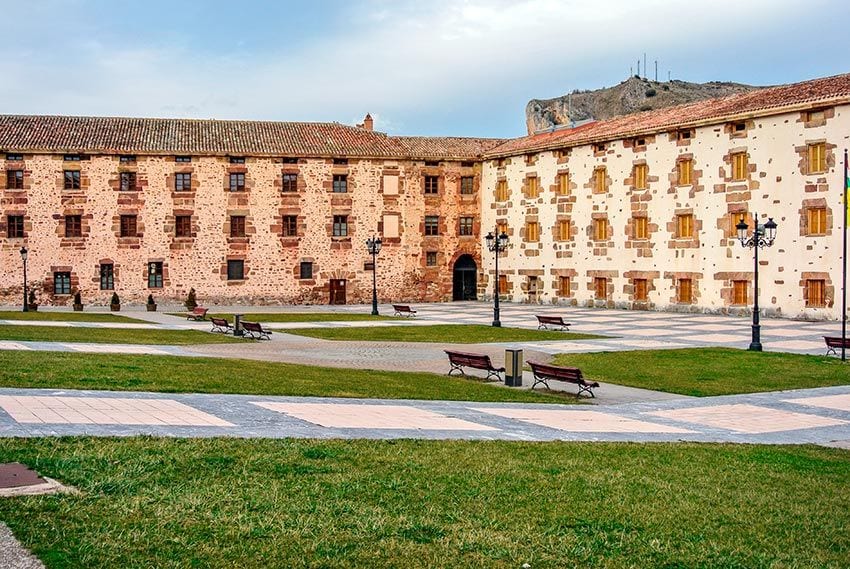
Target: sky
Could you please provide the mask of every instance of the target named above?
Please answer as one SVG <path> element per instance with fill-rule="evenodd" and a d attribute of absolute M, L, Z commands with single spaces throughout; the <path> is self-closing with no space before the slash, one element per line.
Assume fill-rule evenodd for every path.
<path fill-rule="evenodd" d="M 509 137 L 525 135 L 525 105 L 530 99 L 560 96 L 573 90 L 608 87 L 625 80 L 638 59 L 658 60 L 659 77 L 701 82 L 715 80 L 770 85 L 850 72 L 845 25 L 850 18 L 850 3 L 845 0 L 337 0 L 290 1 L 220 0 L 0 0 L 0 51 L 4 65 L 0 80 L 0 113 L 203 118 L 260 120 L 361 122 L 367 111 L 374 117 L 376 130 L 403 135 Z"/>

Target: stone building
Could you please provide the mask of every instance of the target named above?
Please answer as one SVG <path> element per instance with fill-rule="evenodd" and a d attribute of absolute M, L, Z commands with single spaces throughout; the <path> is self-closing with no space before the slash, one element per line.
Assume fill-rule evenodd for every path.
<path fill-rule="evenodd" d="M 0 252 L 2 301 L 18 304 L 23 286 L 20 247 L 27 247 L 30 284 L 43 304 L 66 304 L 78 290 L 86 304 L 106 304 L 115 291 L 123 302 L 142 302 L 147 297 L 181 299 L 194 287 L 203 303 L 338 303 L 366 301 L 371 298 L 371 264 L 364 240 L 375 234 L 384 238 L 376 269 L 381 300 L 449 300 L 475 294 L 475 276 L 464 290 L 454 290 L 452 266 L 479 266 L 480 155 L 502 141 L 459 138 L 392 137 L 373 131 L 370 116 L 358 128 L 337 124 L 75 117 L 1 116 L 0 125 Z"/>
<path fill-rule="evenodd" d="M 735 226 L 743 217 L 752 228 L 756 213 L 760 224 L 772 217 L 779 226 L 775 245 L 760 252 L 760 301 L 767 314 L 818 319 L 840 319 L 840 299 L 843 198 L 843 151 L 850 135 L 850 74 L 606 120 L 512 140 L 485 152 L 482 173 L 482 232 L 498 226 L 509 234 L 513 245 L 500 260 L 501 293 L 510 300 L 639 309 L 733 313 L 749 311 L 753 301 L 753 253 L 736 240 Z M 491 292 L 495 260 L 490 252 L 484 258 L 484 287 Z"/>
<path fill-rule="evenodd" d="M 460 138 L 394 137 L 373 131 L 371 117 L 355 128 L 338 124 L 73 117 L 0 116 L 0 301 L 20 302 L 22 282 L 20 247 L 29 248 L 29 274 L 43 304 L 65 304 L 78 289 L 86 303 L 106 304 L 114 289 L 123 300 L 140 302 L 146 297 L 181 299 L 194 287 L 204 303 L 253 303 L 356 302 L 370 299 L 372 275 L 364 240 L 375 233 L 384 239 L 376 273 L 382 301 L 436 301 L 492 295 L 495 258 L 482 250 L 483 235 L 498 228 L 509 234 L 512 245 L 500 261 L 502 295 L 508 300 L 658 310 L 746 313 L 754 300 L 752 252 L 736 242 L 734 227 L 740 219 L 763 222 L 772 217 L 779 225 L 777 242 L 760 256 L 761 301 L 768 314 L 821 319 L 839 319 L 843 182 L 841 155 L 850 135 L 850 74 L 605 120 L 511 140 Z"/>

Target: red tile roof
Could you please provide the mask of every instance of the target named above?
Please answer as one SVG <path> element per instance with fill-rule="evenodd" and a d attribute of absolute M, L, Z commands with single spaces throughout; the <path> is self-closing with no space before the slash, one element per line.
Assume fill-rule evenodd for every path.
<path fill-rule="evenodd" d="M 101 117 L 0 115 L 0 151 L 31 152 L 73 152 L 77 153 L 218 155 L 348 157 L 473 159 L 505 140 L 498 139 L 397 137 L 337 123 L 314 123 Z"/>
<path fill-rule="evenodd" d="M 638 135 L 664 132 L 739 119 L 777 114 L 794 110 L 850 102 L 850 74 L 840 75 L 770 88 L 651 111 L 632 114 L 587 124 L 571 129 L 567 128 L 513 139 L 485 153 L 485 157 L 492 158 L 581 145 L 625 138 Z"/>

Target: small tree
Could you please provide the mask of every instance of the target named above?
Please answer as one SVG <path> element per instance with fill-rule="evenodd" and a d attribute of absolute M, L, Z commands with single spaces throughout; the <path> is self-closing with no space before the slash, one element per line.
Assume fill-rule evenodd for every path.
<path fill-rule="evenodd" d="M 32 310 L 36 309 L 38 305 L 37 303 L 35 291 L 31 289 L 29 292 L 28 301 L 29 308 Z"/>
<path fill-rule="evenodd" d="M 192 311 L 198 306 L 196 298 L 196 293 L 194 288 L 190 288 L 185 304 L 187 310 Z"/>
<path fill-rule="evenodd" d="M 74 293 L 73 302 L 73 307 L 75 311 L 82 311 L 83 307 L 82 301 L 81 294 L 78 290 Z"/>

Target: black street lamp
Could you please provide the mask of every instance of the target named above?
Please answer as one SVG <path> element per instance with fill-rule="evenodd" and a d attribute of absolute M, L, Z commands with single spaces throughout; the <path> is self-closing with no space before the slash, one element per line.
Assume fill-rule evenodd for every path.
<path fill-rule="evenodd" d="M 754 213 L 753 218 L 756 226 L 751 236 L 746 235 L 749 227 L 744 218 L 735 226 L 742 246 L 754 249 L 754 301 L 751 342 L 748 349 L 752 351 L 762 351 L 762 346 L 760 340 L 760 311 L 758 302 L 759 292 L 759 266 L 758 255 L 759 249 L 769 247 L 773 245 L 776 235 L 777 224 L 770 217 L 765 224 L 758 224 L 758 214 Z"/>
<path fill-rule="evenodd" d="M 501 252 L 505 251 L 508 245 L 508 238 L 507 234 L 503 232 L 499 235 L 497 229 L 497 237 L 491 232 L 486 235 L 485 239 L 488 250 L 495 253 L 495 269 L 494 292 L 494 313 L 492 327 L 501 327 L 499 301 L 499 257 Z"/>
<path fill-rule="evenodd" d="M 372 270 L 373 274 L 372 301 L 372 310 L 371 314 L 374 316 L 379 316 L 377 296 L 376 275 L 376 258 L 382 247 L 382 242 L 379 237 L 371 236 L 366 242 L 368 252 L 372 255 Z"/>
<path fill-rule="evenodd" d="M 20 254 L 22 259 L 23 265 L 23 307 L 22 312 L 29 312 L 28 304 L 27 292 L 27 265 L 28 251 L 24 246 L 20 250 Z"/>

